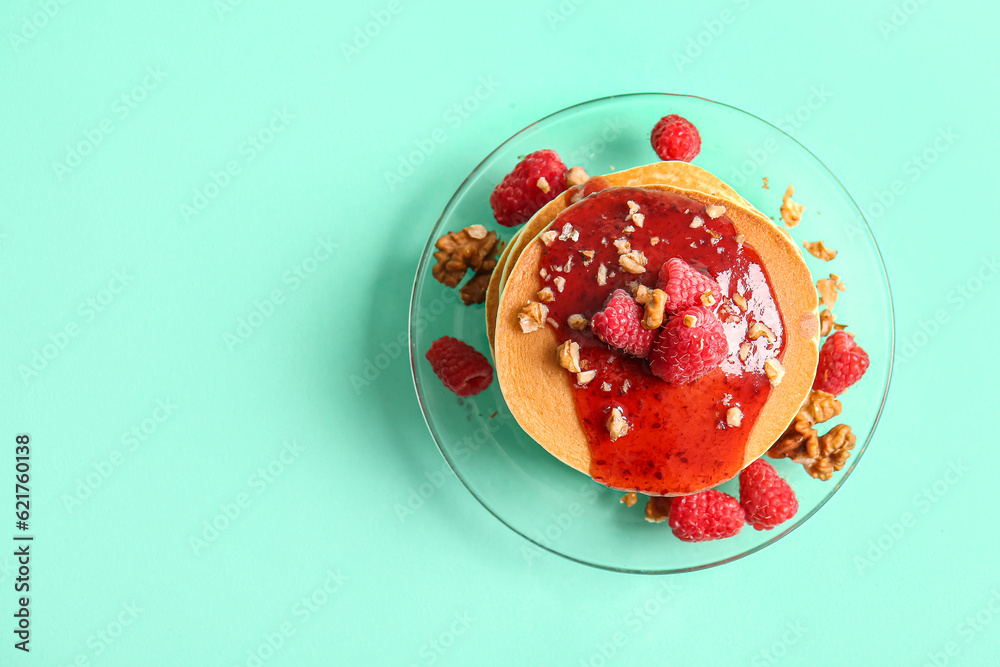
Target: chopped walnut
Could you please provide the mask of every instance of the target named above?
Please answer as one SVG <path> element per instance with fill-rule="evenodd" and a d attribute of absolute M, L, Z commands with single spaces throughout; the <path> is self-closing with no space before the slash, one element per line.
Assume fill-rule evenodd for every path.
<path fill-rule="evenodd" d="M 566 341 L 558 347 L 556 351 L 559 364 L 568 371 L 575 373 L 581 373 L 582 369 L 580 365 L 580 348 L 579 344 L 573 341 Z"/>
<path fill-rule="evenodd" d="M 552 287 L 545 287 L 537 292 L 536 296 L 539 301 L 545 303 L 550 303 L 555 300 L 555 296 L 551 288 Z"/>
<path fill-rule="evenodd" d="M 658 244 L 660 240 L 658 236 L 655 236 L 650 238 L 650 244 L 654 246 Z"/>
<path fill-rule="evenodd" d="M 742 362 L 746 362 L 752 349 L 752 345 L 748 342 L 743 342 L 739 349 L 739 356 Z"/>
<path fill-rule="evenodd" d="M 593 381 L 596 376 L 597 372 L 596 370 L 589 370 L 577 373 L 577 380 L 578 384 L 582 385 L 586 385 Z"/>
<path fill-rule="evenodd" d="M 586 171 L 581 166 L 574 166 L 568 170 L 565 177 L 566 179 L 567 186 L 573 186 L 582 185 L 587 181 L 589 177 Z"/>
<path fill-rule="evenodd" d="M 635 274 L 645 273 L 645 266 L 648 260 L 642 252 L 637 250 L 630 250 L 627 254 L 619 255 L 619 263 L 621 267 L 630 273 Z"/>
<path fill-rule="evenodd" d="M 613 245 L 617 248 L 619 254 L 625 254 L 631 251 L 631 246 L 628 240 L 623 237 L 617 239 L 613 241 Z"/>
<path fill-rule="evenodd" d="M 711 290 L 711 288 L 700 295 L 700 300 L 703 306 L 709 308 L 715 304 L 716 302 Z"/>
<path fill-rule="evenodd" d="M 763 183 L 762 188 L 765 189 L 769 189 L 768 177 L 763 177 L 762 179 Z"/>
<path fill-rule="evenodd" d="M 536 181 L 536 185 L 542 192 L 547 194 L 551 191 L 551 187 L 543 175 Z"/>
<path fill-rule="evenodd" d="M 520 312 L 518 316 L 519 323 L 524 333 L 530 333 L 535 331 L 544 326 L 548 315 L 548 307 L 541 303 L 534 301 L 529 301 Z"/>
<path fill-rule="evenodd" d="M 823 304 L 826 307 L 832 309 L 836 302 L 839 295 L 838 292 L 844 292 L 846 288 L 842 280 L 835 274 L 830 274 L 830 278 L 817 280 L 816 286 Z"/>
<path fill-rule="evenodd" d="M 726 422 L 729 427 L 740 427 L 742 422 L 743 414 L 739 407 L 731 407 L 727 410 L 726 417 Z"/>
<path fill-rule="evenodd" d="M 592 260 L 595 255 L 595 251 L 591 250 L 581 250 L 580 253 L 585 259 L 586 260 Z"/>
<path fill-rule="evenodd" d="M 495 260 L 489 269 L 482 269 L 476 272 L 471 280 L 460 288 L 459 293 L 462 300 L 465 305 L 481 304 L 485 302 L 486 294 L 493 270 L 495 267 Z"/>
<path fill-rule="evenodd" d="M 568 317 L 567 322 L 570 328 L 580 331 L 585 329 L 588 325 L 588 319 L 579 314 L 573 314 Z"/>
<path fill-rule="evenodd" d="M 635 231 L 635 227 L 631 225 L 627 225 L 623 230 L 623 233 L 628 234 L 634 233 Z"/>
<path fill-rule="evenodd" d="M 550 229 L 546 231 L 541 233 L 540 237 L 544 244 L 548 247 L 554 243 L 557 238 L 559 233 L 555 230 Z"/>
<path fill-rule="evenodd" d="M 735 238 L 735 240 L 738 244 L 742 245 L 745 241 L 745 235 L 742 233 L 738 233 Z"/>
<path fill-rule="evenodd" d="M 842 409 L 841 403 L 831 394 L 817 390 L 813 390 L 800 409 L 792 423 L 768 451 L 768 456 L 772 458 L 788 458 L 803 465 L 808 473 L 815 478 L 829 480 L 833 472 L 842 468 L 856 442 L 856 437 L 848 425 L 837 425 L 822 437 L 818 436 L 815 425 L 829 420 L 840 414 Z"/>
<path fill-rule="evenodd" d="M 600 286 L 606 285 L 607 278 L 608 272 L 607 268 L 602 262 L 599 266 L 596 277 L 597 284 Z"/>
<path fill-rule="evenodd" d="M 491 272 L 496 265 L 495 253 L 497 242 L 496 231 L 486 232 L 482 225 L 474 225 L 457 232 L 449 233 L 439 238 L 435 245 L 437 250 L 432 256 L 438 261 L 432 270 L 433 277 L 446 286 L 453 288 L 459 284 L 470 268 L 477 272 Z"/>
<path fill-rule="evenodd" d="M 835 315 L 829 308 L 824 308 L 820 313 L 820 336 L 824 337 L 831 333 L 835 324 Z"/>
<path fill-rule="evenodd" d="M 620 500 L 621 503 L 626 505 L 627 507 L 631 507 L 635 505 L 637 501 L 637 496 L 636 492 L 630 492 L 625 494 L 624 494 Z"/>
<path fill-rule="evenodd" d="M 667 298 L 666 294 L 663 290 L 657 289 L 653 289 L 644 305 L 644 317 L 640 325 L 647 330 L 657 330 L 663 323 L 665 305 Z"/>
<path fill-rule="evenodd" d="M 610 436 L 610 440 L 614 441 L 628 433 L 628 425 L 622 414 L 621 408 L 614 406 L 605 424 Z"/>
<path fill-rule="evenodd" d="M 627 200 L 627 205 L 629 209 L 629 212 L 625 219 L 628 220 L 636 213 L 640 210 L 640 206 L 635 202 L 631 200 Z"/>
<path fill-rule="evenodd" d="M 705 212 L 710 218 L 715 219 L 725 214 L 726 210 L 725 206 L 719 205 L 711 205 L 705 208 Z"/>
<path fill-rule="evenodd" d="M 732 301 L 743 311 L 747 311 L 748 307 L 747 301 L 743 295 L 737 292 L 733 294 Z"/>
<path fill-rule="evenodd" d="M 563 276 L 558 276 L 553 279 L 553 282 L 558 290 L 561 294 L 563 291 L 565 286 L 566 280 Z"/>
<path fill-rule="evenodd" d="M 669 512 L 672 501 L 670 497 L 651 496 L 646 505 L 645 510 L 645 520 L 652 523 L 661 523 L 665 521 L 669 518 Z"/>
<path fill-rule="evenodd" d="M 572 237 L 574 230 L 573 226 L 569 223 L 565 223 L 559 234 L 558 239 L 562 241 L 566 241 Z"/>
<path fill-rule="evenodd" d="M 837 251 L 826 247 L 823 241 L 813 242 L 804 241 L 803 245 L 811 255 L 823 261 L 830 261 L 836 257 Z"/>
<path fill-rule="evenodd" d="M 652 297 L 653 290 L 650 289 L 646 286 L 636 281 L 632 281 L 629 285 L 631 293 L 636 302 L 644 306 Z"/>
<path fill-rule="evenodd" d="M 784 369 L 778 360 L 772 357 L 767 359 L 764 364 L 764 370 L 772 386 L 778 386 L 780 383 L 785 373 Z"/>
<path fill-rule="evenodd" d="M 695 216 L 693 220 L 688 227 L 693 228 L 699 228 L 703 226 L 704 222 L 702 218 Z"/>
<path fill-rule="evenodd" d="M 771 342 L 775 342 L 777 339 L 776 335 L 765 325 L 759 322 L 755 322 L 749 326 L 748 336 L 751 340 L 755 340 L 763 336 L 764 336 Z"/>
<path fill-rule="evenodd" d="M 794 196 L 794 189 L 793 185 L 789 185 L 783 196 L 783 202 L 780 208 L 781 216 L 785 223 L 789 227 L 794 227 L 800 223 L 805 206 L 799 203 L 792 201 L 791 197 Z"/>
<path fill-rule="evenodd" d="M 690 315 L 685 315 L 682 322 L 684 326 L 689 327 L 695 327 L 698 323 L 697 317 L 689 314 Z"/>
<path fill-rule="evenodd" d="M 611 384 L 607 382 L 602 382 L 601 386 L 601 390 L 606 392 L 610 392 L 612 388 Z"/>

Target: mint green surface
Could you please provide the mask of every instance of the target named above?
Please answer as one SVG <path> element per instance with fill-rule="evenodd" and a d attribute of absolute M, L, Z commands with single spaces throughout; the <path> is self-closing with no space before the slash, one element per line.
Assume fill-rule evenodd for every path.
<path fill-rule="evenodd" d="M 989 208 L 997 175 L 995 7 L 984 2 L 760 3 L 749 0 L 669 7 L 661 3 L 413 3 L 178 2 L 161 5 L 15 0 L 0 8 L 0 371 L 0 567 L 1 665 L 555 665 L 992 664 L 1000 646 L 994 472 L 1000 463 L 994 427 L 999 233 Z M 782 127 L 825 161 L 865 210 L 885 257 L 896 304 L 897 360 L 887 409 L 863 461 L 837 495 L 800 529 L 755 555 L 718 568 L 665 578 L 614 574 L 522 549 L 527 543 L 488 514 L 446 467 L 419 414 L 405 348 L 408 302 L 416 263 L 433 223 L 461 181 L 489 151 L 522 127 L 555 110 L 602 95 L 650 90 L 696 94 L 735 105 Z M 14 650 L 14 438 L 31 436 L 31 653 Z"/>

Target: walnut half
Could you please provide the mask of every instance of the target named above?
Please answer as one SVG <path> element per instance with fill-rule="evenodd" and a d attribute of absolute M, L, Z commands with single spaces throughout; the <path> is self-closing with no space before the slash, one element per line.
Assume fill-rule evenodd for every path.
<path fill-rule="evenodd" d="M 495 231 L 488 231 L 481 225 L 473 225 L 456 232 L 450 232 L 439 238 L 435 245 L 437 249 L 433 256 L 437 262 L 432 271 L 434 278 L 446 286 L 454 288 L 461 282 L 470 268 L 477 273 L 469 284 L 463 287 L 461 294 L 463 300 L 466 304 L 481 303 L 485 300 L 485 292 L 492 272 L 496 265 L 497 236 Z"/>
<path fill-rule="evenodd" d="M 834 472 L 843 468 L 856 442 L 856 437 L 848 425 L 842 424 L 835 426 L 820 438 L 814 426 L 841 414 L 841 403 L 831 394 L 814 390 L 804 404 L 790 426 L 772 447 L 768 450 L 767 455 L 772 458 L 788 458 L 802 465 L 810 476 L 823 480 L 829 480 Z"/>

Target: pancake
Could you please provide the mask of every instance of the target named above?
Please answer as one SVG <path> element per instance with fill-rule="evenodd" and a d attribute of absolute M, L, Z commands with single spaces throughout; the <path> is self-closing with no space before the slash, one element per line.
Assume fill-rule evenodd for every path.
<path fill-rule="evenodd" d="M 811 389 L 817 365 L 819 329 L 816 291 L 798 248 L 776 226 L 718 180 L 668 162 L 604 177 L 608 184 L 644 180 L 641 188 L 609 187 L 568 206 L 571 193 L 565 193 L 538 212 L 508 249 L 497 287 L 493 352 L 498 381 L 510 410 L 524 430 L 557 459 L 613 488 L 662 496 L 683 495 L 711 488 L 731 478 L 764 453 L 788 426 Z M 546 228 L 559 229 L 570 220 L 585 237 L 597 212 L 622 210 L 626 199 L 644 202 L 643 210 L 664 212 L 646 215 L 646 224 L 628 237 L 651 258 L 696 255 L 717 267 L 712 274 L 722 285 L 724 298 L 742 290 L 748 294 L 749 308 L 726 324 L 729 353 L 722 366 L 690 384 L 673 386 L 637 369 L 646 362 L 630 359 L 599 342 L 590 331 L 572 332 L 562 317 L 555 317 L 558 329 L 548 325 L 524 334 L 517 315 L 545 284 L 539 274 L 555 256 L 540 234 Z M 636 278 L 653 287 L 658 266 L 651 261 L 647 272 L 636 276 L 620 270 L 600 289 L 593 279 L 594 267 L 581 267 L 579 261 L 563 275 L 566 289 L 549 305 L 554 314 L 573 303 L 589 303 L 585 318 L 592 316 L 612 289 Z M 596 379 L 584 387 L 556 361 L 556 347 L 569 338 L 580 341 L 598 373 Z M 618 404 L 633 422 L 628 433 L 613 441 L 603 426 L 610 409 Z M 776 336 L 752 340 L 752 352 L 743 360 L 738 349 L 747 339 L 751 316 L 767 324 Z M 679 235 L 698 247 L 694 252 L 668 242 L 651 247 L 642 240 Z M 772 356 L 785 372 L 776 385 L 769 383 L 763 367 Z M 654 183 L 650 179 L 683 177 L 685 173 L 695 176 L 685 181 L 699 190 Z M 729 405 L 742 410 L 743 420 L 737 427 L 725 423 Z M 677 226 L 680 216 L 687 220 L 699 214 L 706 224 Z M 614 390 L 603 391 L 604 375 L 619 382 Z M 725 214 L 712 218 L 705 209 L 722 206 Z M 592 250 L 608 253 L 595 239 L 591 239 Z M 747 266 L 745 276 L 729 266 Z"/>

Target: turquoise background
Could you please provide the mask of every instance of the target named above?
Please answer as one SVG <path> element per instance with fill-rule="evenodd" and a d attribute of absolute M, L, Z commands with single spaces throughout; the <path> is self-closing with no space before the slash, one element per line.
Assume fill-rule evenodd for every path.
<path fill-rule="evenodd" d="M 0 350 L 0 503 L 13 509 L 14 436 L 28 432 L 32 440 L 31 654 L 13 649 L 13 515 L 1 535 L 2 664 L 77 665 L 556 665 L 991 664 L 1000 648 L 1000 599 L 993 476 L 1000 461 L 994 426 L 999 235 L 990 205 L 998 172 L 996 6 L 987 2 L 699 3 L 516 2 L 476 5 L 454 2 L 294 3 L 187 0 L 162 5 L 13 0 L 0 13 Z M 864 208 L 885 256 L 896 305 L 897 363 L 886 412 L 863 462 L 835 498 L 801 528 L 762 552 L 723 567 L 671 577 L 628 576 L 589 568 L 546 553 L 524 557 L 525 541 L 487 514 L 448 469 L 426 430 L 415 398 L 404 341 L 412 277 L 429 229 L 460 182 L 487 153 L 520 128 L 564 106 L 608 94 L 648 90 L 696 94 L 738 106 L 782 127 L 823 159 Z M 397 509 L 429 482 L 434 490 L 411 516 Z M 391 360 L 368 385 L 357 381 L 382 353 Z M 401 176 L 400 161 L 423 145 L 423 162 Z"/>

